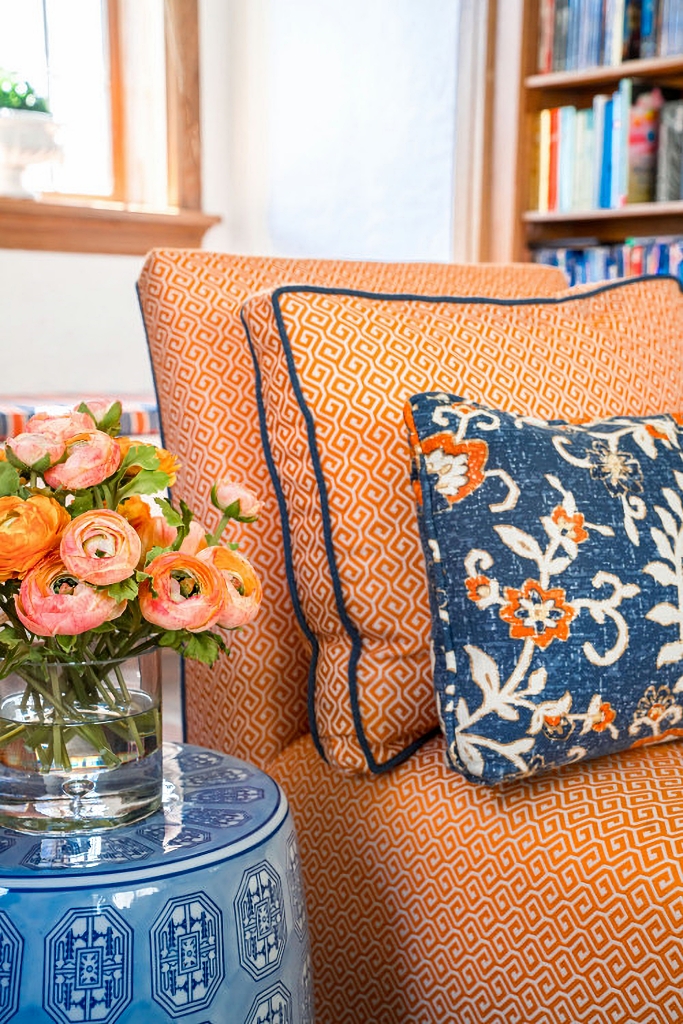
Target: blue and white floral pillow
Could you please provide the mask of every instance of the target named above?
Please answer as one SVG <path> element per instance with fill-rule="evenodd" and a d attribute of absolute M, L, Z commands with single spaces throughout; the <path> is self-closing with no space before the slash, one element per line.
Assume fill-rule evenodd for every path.
<path fill-rule="evenodd" d="M 430 585 L 436 697 L 451 766 L 475 782 L 494 783 L 627 748 L 683 737 L 683 430 L 671 416 L 619 417 L 582 425 L 540 421 L 491 410 L 452 395 L 431 392 L 413 397 L 406 405 L 420 526 Z"/>

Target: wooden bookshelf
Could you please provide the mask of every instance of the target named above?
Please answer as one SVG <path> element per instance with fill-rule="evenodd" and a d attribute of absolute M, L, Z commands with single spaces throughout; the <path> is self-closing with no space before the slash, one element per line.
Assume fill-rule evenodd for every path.
<path fill-rule="evenodd" d="M 515 259 L 530 259 L 530 247 L 569 238 L 591 238 L 600 243 L 615 243 L 634 236 L 663 235 L 683 235 L 683 201 L 631 204 L 615 209 L 596 209 L 562 212 L 541 212 L 531 208 L 531 186 L 536 157 L 538 111 L 548 107 L 573 105 L 578 108 L 590 105 L 595 94 L 614 87 L 620 79 L 629 77 L 655 85 L 683 87 L 683 55 L 624 61 L 620 64 L 538 74 L 537 65 L 540 0 L 520 0 L 519 35 L 521 47 L 519 109 L 517 137 L 516 197 L 517 209 L 512 254 Z"/>

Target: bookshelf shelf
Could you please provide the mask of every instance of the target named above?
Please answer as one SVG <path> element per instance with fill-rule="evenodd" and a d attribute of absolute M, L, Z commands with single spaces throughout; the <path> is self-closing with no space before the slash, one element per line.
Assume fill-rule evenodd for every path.
<path fill-rule="evenodd" d="M 683 217 L 683 201 L 635 204 L 631 204 L 615 209 L 593 209 L 581 211 L 564 211 L 542 212 L 535 210 L 528 210 L 522 214 L 525 222 L 538 224 L 596 221 L 625 220 L 631 219 L 635 221 L 645 218 L 668 218 L 674 216 Z"/>
<path fill-rule="evenodd" d="M 679 81 L 683 76 L 683 55 L 668 57 L 625 61 L 618 65 L 600 66 L 580 70 L 527 75 L 524 84 L 528 90 L 575 89 L 588 86 L 617 83 L 623 77 L 633 77 L 663 81 L 672 77 Z"/>

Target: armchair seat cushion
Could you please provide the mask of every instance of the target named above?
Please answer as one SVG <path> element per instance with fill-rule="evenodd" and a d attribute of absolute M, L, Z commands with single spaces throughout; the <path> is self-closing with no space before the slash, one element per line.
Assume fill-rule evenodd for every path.
<path fill-rule="evenodd" d="M 316 1019 L 327 1024 L 378 1024 L 456 1022 L 464 1024 L 614 1024 L 658 1024 L 683 1019 L 680 930 L 683 911 L 683 744 L 676 743 L 609 756 L 499 788 L 475 786 L 446 768 L 443 739 L 433 739 L 390 775 L 346 776 L 321 761 L 309 737 L 290 746 L 269 768 L 291 800 L 301 847 L 316 983 Z"/>

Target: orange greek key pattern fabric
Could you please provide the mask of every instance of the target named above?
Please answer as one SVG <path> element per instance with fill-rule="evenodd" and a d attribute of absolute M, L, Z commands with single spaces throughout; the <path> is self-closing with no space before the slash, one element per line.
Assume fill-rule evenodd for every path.
<path fill-rule="evenodd" d="M 236 537 L 264 580 L 264 600 L 258 620 L 243 633 L 230 635 L 232 654 L 210 670 L 191 661 L 186 664 L 186 722 L 188 739 L 264 764 L 307 728 L 307 681 L 310 658 L 307 642 L 298 630 L 286 579 L 278 507 L 261 446 L 252 361 L 238 313 L 248 296 L 287 281 L 327 283 L 378 290 L 462 294 L 551 294 L 564 286 L 564 276 L 555 268 L 525 265 L 493 267 L 432 264 L 381 264 L 256 258 L 190 250 L 156 250 L 148 256 L 137 286 L 155 377 L 165 443 L 179 454 L 183 464 L 173 496 L 189 501 L 208 528 L 215 527 L 216 513 L 207 500 L 211 483 L 229 468 L 250 482 L 267 504 L 261 520 Z"/>
<path fill-rule="evenodd" d="M 614 755 L 499 790 L 474 786 L 445 767 L 443 740 L 434 739 L 392 774 L 375 777 L 342 775 L 320 761 L 309 738 L 295 743 L 268 770 L 287 790 L 300 842 L 312 948 L 317 1024 L 581 1024 L 670 1024 L 683 1019 L 683 993 L 681 989 L 683 885 L 681 810 L 683 803 L 683 743 Z"/>
<path fill-rule="evenodd" d="M 419 391 L 443 389 L 512 412 L 546 418 L 582 419 L 623 413 L 645 414 L 682 407 L 683 387 L 678 369 L 683 353 L 683 299 L 675 280 L 655 278 L 608 286 L 588 294 L 566 293 L 558 299 L 481 301 L 398 297 L 289 286 L 249 299 L 243 313 L 259 362 L 269 441 L 287 511 L 289 546 L 301 609 L 315 649 L 315 719 L 319 741 L 331 762 L 348 771 L 381 770 L 406 757 L 437 723 L 431 682 L 427 585 L 407 472 L 408 452 L 403 438 L 402 409 L 406 397 Z"/>

